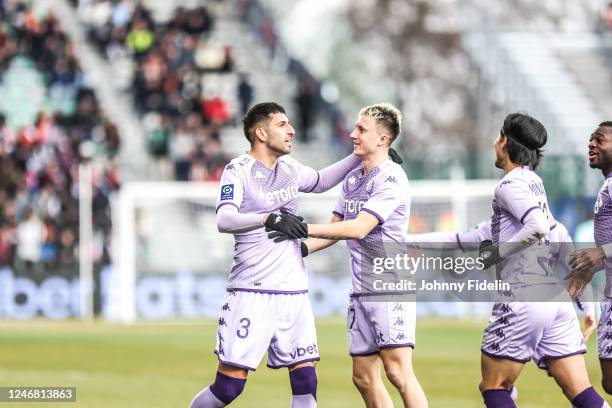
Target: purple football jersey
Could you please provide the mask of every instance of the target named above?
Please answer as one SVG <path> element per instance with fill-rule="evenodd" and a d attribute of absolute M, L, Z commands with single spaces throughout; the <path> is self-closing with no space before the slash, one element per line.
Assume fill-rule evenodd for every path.
<path fill-rule="evenodd" d="M 283 208 L 294 214 L 298 211 L 298 192 L 310 192 L 316 187 L 320 174 L 315 170 L 301 164 L 289 156 L 282 156 L 272 170 L 248 154 L 244 154 L 232 160 L 225 168 L 221 180 L 221 190 L 216 206 L 217 210 L 224 205 L 233 205 L 242 213 L 265 214 L 279 211 Z M 300 252 L 300 241 L 290 240 L 276 243 L 269 239 L 263 226 L 249 232 L 235 234 L 235 252 L 228 282 L 228 289 L 275 293 L 301 293 L 308 291 L 308 278 Z"/>
<path fill-rule="evenodd" d="M 363 167 L 359 166 L 347 174 L 343 184 L 341 194 L 334 210 L 335 214 L 346 220 L 355 219 L 360 211 L 366 211 L 373 215 L 379 220 L 379 224 L 362 240 L 347 240 L 347 244 L 351 254 L 352 291 L 355 295 L 364 289 L 375 292 L 372 288 L 368 288 L 369 284 L 362 280 L 361 271 L 362 262 L 371 264 L 370 260 L 362 259 L 362 256 L 373 258 L 386 256 L 384 243 L 405 243 L 407 226 L 410 213 L 410 195 L 408 178 L 402 168 L 391 160 L 387 160 L 375 167 L 369 173 L 364 174 Z"/>
<path fill-rule="evenodd" d="M 611 192 L 612 186 L 612 173 L 606 177 L 603 185 L 598 194 L 594 209 L 594 234 L 595 242 L 598 247 L 612 243 L 612 196 Z M 605 296 L 612 299 L 612 259 L 607 258 L 603 260 L 606 274 L 606 281 Z"/>
<path fill-rule="evenodd" d="M 525 218 L 532 211 L 542 211 L 548 219 L 549 227 L 554 229 L 555 221 L 549 209 L 545 190 L 541 178 L 526 166 L 516 168 L 512 170 L 502 178 L 496 186 L 492 205 L 493 213 L 491 223 L 491 236 L 494 244 L 507 243 L 517 233 L 522 229 Z M 548 266 L 550 257 L 549 239 L 544 239 L 511 256 L 504 262 L 497 265 L 498 278 L 502 279 L 517 288 L 550 283 Z"/>

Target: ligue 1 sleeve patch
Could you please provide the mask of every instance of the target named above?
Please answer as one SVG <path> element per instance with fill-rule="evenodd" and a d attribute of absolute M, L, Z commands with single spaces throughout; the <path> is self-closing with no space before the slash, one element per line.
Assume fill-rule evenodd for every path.
<path fill-rule="evenodd" d="M 220 200 L 229 200 L 233 199 L 234 193 L 234 185 L 232 184 L 226 184 L 228 185 L 223 185 L 221 188 L 221 193 Z"/>

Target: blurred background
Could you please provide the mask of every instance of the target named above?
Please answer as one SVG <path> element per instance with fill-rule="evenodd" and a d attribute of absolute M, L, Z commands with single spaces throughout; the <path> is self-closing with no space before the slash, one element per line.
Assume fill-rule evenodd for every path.
<path fill-rule="evenodd" d="M 538 2 L 335 0 L 316 2 L 301 0 L 136 1 L 132 0 L 30 1 L 2 0 L 0 8 L 0 316 L 14 319 L 79 317 L 97 315 L 128 320 L 138 317 L 214 316 L 231 258 L 231 236 L 216 233 L 213 208 L 222 168 L 232 158 L 249 149 L 239 122 L 246 109 L 258 101 L 275 100 L 285 106 L 297 132 L 296 158 L 318 169 L 346 155 L 351 149 L 349 134 L 360 107 L 383 100 L 401 108 L 404 117 L 401 137 L 396 143 L 415 193 L 409 232 L 464 230 L 489 217 L 492 188 L 500 174 L 494 167 L 492 145 L 507 112 L 525 111 L 542 121 L 550 133 L 539 175 L 543 176 L 553 214 L 581 241 L 593 241 L 589 223 L 601 176 L 588 168 L 585 151 L 589 135 L 612 108 L 612 4 L 595 0 Z M 314 282 L 325 288 L 331 278 L 339 289 L 347 287 L 346 251 L 339 246 L 308 261 Z M 333 193 L 319 197 L 303 196 L 303 212 L 312 218 L 326 220 L 337 195 Z M 344 303 L 322 305 L 321 313 L 342 312 Z M 332 292 L 319 298 L 336 299 Z"/>
<path fill-rule="evenodd" d="M 312 167 L 322 168 L 351 152 L 350 135 L 359 107 L 383 101 L 394 103 L 403 113 L 402 135 L 395 143 L 415 193 L 409 232 L 464 230 L 489 217 L 493 186 L 501 174 L 494 167 L 493 142 L 507 113 L 523 110 L 539 119 L 548 129 L 549 139 L 539 174 L 543 177 L 553 213 L 580 242 L 592 242 L 592 207 L 603 176 L 588 167 L 586 155 L 589 134 L 612 113 L 612 3 L 599 0 L 494 1 L 478 0 L 141 0 L 0 0 L 0 318 L 9 321 L 92 319 L 126 322 L 216 317 L 231 262 L 233 237 L 216 232 L 214 207 L 220 175 L 227 161 L 249 149 L 239 120 L 252 103 L 275 100 L 285 106 L 297 133 L 293 156 Z M 315 312 L 319 316 L 344 314 L 349 284 L 348 254 L 343 244 L 308 258 Z M 322 222 L 329 218 L 337 193 L 301 197 L 300 207 L 307 219 Z M 464 317 L 487 315 L 489 304 L 422 305 L 419 314 Z"/>

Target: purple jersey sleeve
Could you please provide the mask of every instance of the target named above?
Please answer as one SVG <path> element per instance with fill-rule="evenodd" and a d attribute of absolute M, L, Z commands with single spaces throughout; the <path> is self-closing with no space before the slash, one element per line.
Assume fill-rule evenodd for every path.
<path fill-rule="evenodd" d="M 240 210 L 242 201 L 244 196 L 244 185 L 243 180 L 238 171 L 238 167 L 233 163 L 229 163 L 224 170 L 220 182 L 220 190 L 216 205 L 217 212 L 222 205 L 231 205 Z"/>
<path fill-rule="evenodd" d="M 391 171 L 384 171 L 379 173 L 375 178 L 371 195 L 363 206 L 361 211 L 365 211 L 373 215 L 378 219 L 380 224 L 383 224 L 399 206 L 409 201 L 409 187 L 407 179 L 400 166 L 390 166 Z"/>
<path fill-rule="evenodd" d="M 528 186 L 524 183 L 519 181 L 509 179 L 504 181 L 496 188 L 495 197 L 499 206 L 513 216 L 517 220 L 523 223 L 526 217 L 530 212 L 535 211 L 542 212 L 539 202 L 535 199 L 534 194 L 530 191 Z"/>
<path fill-rule="evenodd" d="M 347 157 L 318 171 L 295 160 L 289 157 L 283 159 L 296 168 L 298 176 L 298 188 L 300 192 L 311 192 L 318 193 L 326 191 L 335 186 L 342 181 L 348 172 L 360 164 L 360 160 L 352 154 Z"/>
<path fill-rule="evenodd" d="M 343 219 L 344 219 L 345 205 L 345 197 L 344 188 L 342 188 L 340 194 L 333 211 L 331 212 L 335 215 Z"/>

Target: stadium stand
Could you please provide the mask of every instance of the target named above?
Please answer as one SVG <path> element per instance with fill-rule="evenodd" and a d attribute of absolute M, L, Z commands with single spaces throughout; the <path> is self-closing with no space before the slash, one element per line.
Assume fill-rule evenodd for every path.
<path fill-rule="evenodd" d="M 12 266 L 18 274 L 26 271 L 41 274 L 54 268 L 68 274 L 76 269 L 78 237 L 78 199 L 77 195 L 78 165 L 84 161 L 90 161 L 94 168 L 94 226 L 96 234 L 95 262 L 109 263 L 108 249 L 110 229 L 109 195 L 120 187 L 116 159 L 121 143 L 117 130 L 100 109 L 95 94 L 84 83 L 84 75 L 74 54 L 72 45 L 52 14 L 40 19 L 23 2 L 6 3 L 0 31 L 2 89 L 3 93 L 2 110 L 7 114 L 0 117 L 0 266 Z"/>

